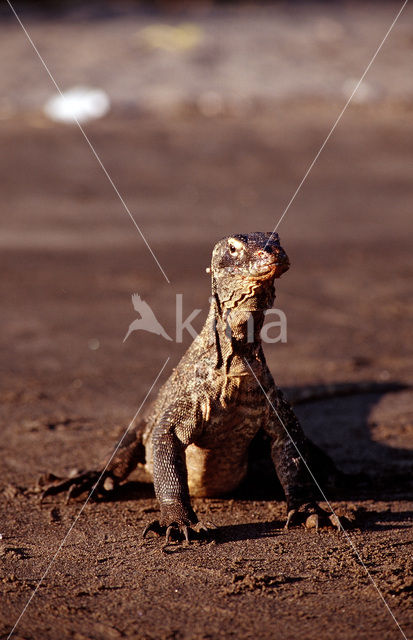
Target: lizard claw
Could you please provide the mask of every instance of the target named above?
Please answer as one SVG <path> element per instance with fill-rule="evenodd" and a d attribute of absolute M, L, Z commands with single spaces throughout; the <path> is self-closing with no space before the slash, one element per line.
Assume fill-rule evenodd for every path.
<path fill-rule="evenodd" d="M 285 524 L 284 529 L 287 530 L 290 528 L 291 521 L 292 521 L 297 511 L 296 509 L 292 509 L 288 512 L 287 517 L 287 519 Z"/>
<path fill-rule="evenodd" d="M 189 536 L 188 526 L 184 525 L 181 530 L 182 530 L 185 538 L 185 541 L 188 545 L 190 543 Z"/>
<path fill-rule="evenodd" d="M 147 538 L 146 537 L 149 532 L 152 532 L 157 536 L 161 535 L 162 532 L 162 528 L 159 522 L 159 520 L 155 520 L 147 524 L 143 531 L 143 538 Z"/>
<path fill-rule="evenodd" d="M 43 487 L 40 500 L 42 501 L 48 496 L 66 492 L 66 504 L 71 498 L 75 498 L 84 493 L 93 491 L 97 491 L 98 495 L 104 493 L 106 489 L 105 477 L 101 477 L 101 471 L 92 470 L 92 471 L 81 472 L 66 478 L 53 477 L 53 481 Z"/>
<path fill-rule="evenodd" d="M 332 513 L 329 517 L 329 519 L 332 525 L 337 528 L 338 532 L 339 531 L 343 530 L 343 526 L 341 521 L 339 517 L 334 513 Z"/>
<path fill-rule="evenodd" d="M 207 534 L 210 528 L 211 529 L 216 529 L 216 526 L 209 522 L 208 521 L 205 525 L 203 522 L 200 521 L 195 524 L 193 528 L 197 533 L 201 533 L 202 532 Z"/>
<path fill-rule="evenodd" d="M 210 523 L 205 524 L 199 521 L 194 524 L 187 524 L 174 521 L 167 526 L 160 524 L 159 520 L 156 520 L 149 523 L 145 528 L 143 532 L 143 537 L 146 538 L 149 532 L 153 532 L 156 536 L 165 535 L 165 540 L 166 544 L 183 536 L 185 544 L 190 544 L 190 533 L 191 531 L 196 533 L 203 537 L 207 535 L 211 529 L 216 527 Z"/>
<path fill-rule="evenodd" d="M 167 527 L 165 537 L 165 541 L 167 545 L 171 540 L 171 533 L 176 530 L 174 529 L 178 527 L 178 531 L 184 535 L 185 541 L 186 544 L 190 544 L 188 526 L 186 525 L 182 525 L 180 526 L 175 523 L 173 523 Z"/>
<path fill-rule="evenodd" d="M 167 545 L 170 540 L 171 538 L 171 535 L 173 527 L 172 525 L 169 525 L 166 530 L 165 540 Z"/>
<path fill-rule="evenodd" d="M 297 525 L 302 525 L 307 529 L 314 529 L 317 534 L 320 528 L 321 527 L 326 527 L 333 526 L 339 531 L 343 530 L 343 526 L 339 517 L 334 513 L 329 513 L 323 509 L 317 504 L 305 504 L 298 508 L 291 509 L 288 513 L 286 523 L 284 528 L 287 530 L 292 526 Z"/>

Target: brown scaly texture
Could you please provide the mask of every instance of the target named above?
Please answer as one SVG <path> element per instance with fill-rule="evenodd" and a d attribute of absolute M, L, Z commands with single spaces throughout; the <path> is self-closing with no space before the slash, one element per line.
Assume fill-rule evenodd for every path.
<path fill-rule="evenodd" d="M 291 407 L 275 384 L 266 363 L 260 338 L 265 310 L 271 308 L 275 299 L 274 280 L 289 268 L 288 257 L 280 245 L 278 235 L 262 232 L 227 237 L 218 242 L 213 250 L 210 270 L 212 281 L 211 305 L 205 325 L 163 387 L 143 420 L 127 438 L 110 463 L 97 490 L 106 491 L 125 480 L 138 464 L 144 465 L 153 478 L 156 494 L 160 504 L 160 519 L 148 527 L 156 531 L 165 531 L 168 540 L 173 529 L 181 531 L 188 540 L 188 529 L 202 530 L 207 528 L 198 519 L 191 505 L 190 495 L 212 497 L 228 493 L 237 488 L 246 475 L 250 445 L 261 434 L 268 443 L 273 463 L 286 497 L 288 518 L 287 523 L 304 520 L 308 525 L 318 527 L 320 517 L 340 526 L 334 516 L 323 511 L 314 501 L 315 486 L 297 450 L 305 457 L 310 467 L 318 477 L 338 473 L 332 461 L 306 438 Z M 99 476 L 99 471 L 91 471 L 47 487 L 45 495 L 68 489 L 73 497 L 91 488 Z"/>

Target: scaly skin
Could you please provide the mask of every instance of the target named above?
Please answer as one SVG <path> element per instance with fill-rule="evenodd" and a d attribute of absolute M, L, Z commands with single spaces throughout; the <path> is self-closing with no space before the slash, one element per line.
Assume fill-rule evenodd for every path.
<path fill-rule="evenodd" d="M 127 439 L 107 468 L 99 490 L 107 491 L 126 479 L 138 464 L 144 465 L 153 478 L 156 495 L 160 504 L 160 519 L 146 528 L 165 533 L 168 541 L 173 529 L 181 531 L 187 540 L 190 527 L 198 531 L 207 528 L 198 519 L 191 505 L 190 496 L 212 497 L 227 494 L 236 488 L 246 476 L 249 447 L 254 437 L 261 431 L 270 439 L 273 464 L 286 496 L 288 524 L 305 520 L 309 526 L 318 528 L 320 518 L 340 526 L 333 515 L 325 512 L 314 501 L 314 485 L 297 450 L 303 455 L 316 475 L 326 469 L 334 474 L 336 470 L 333 461 L 306 438 L 291 407 L 275 384 L 266 363 L 260 338 L 265 310 L 271 308 L 275 297 L 274 280 L 282 275 L 289 267 L 288 257 L 280 245 L 278 234 L 252 233 L 224 238 L 214 248 L 211 261 L 212 301 L 205 325 L 163 387 L 142 422 Z M 93 486 L 100 474 L 97 470 L 48 486 L 43 495 L 56 493 L 69 488 L 73 497 Z"/>

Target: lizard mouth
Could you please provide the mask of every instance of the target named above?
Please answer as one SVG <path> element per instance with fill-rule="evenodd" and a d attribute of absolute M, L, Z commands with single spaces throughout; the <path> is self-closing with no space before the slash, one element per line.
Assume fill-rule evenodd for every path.
<path fill-rule="evenodd" d="M 288 258 L 285 254 L 282 256 L 277 256 L 273 255 L 256 261 L 249 267 L 250 276 L 258 280 L 266 280 L 274 277 L 277 278 L 289 269 L 289 262 Z"/>

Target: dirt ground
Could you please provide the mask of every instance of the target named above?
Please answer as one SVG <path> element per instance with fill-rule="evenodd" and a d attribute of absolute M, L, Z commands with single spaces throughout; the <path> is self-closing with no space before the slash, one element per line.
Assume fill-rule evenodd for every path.
<path fill-rule="evenodd" d="M 3 337 L 1 366 L 3 427 L 2 432 L 2 631 L 7 634 L 82 506 L 56 497 L 40 505 L 38 496 L 25 492 L 45 470 L 60 472 L 96 464 L 128 425 L 167 356 L 171 355 L 169 370 L 191 339 L 180 345 L 138 331 L 121 343 L 134 314 L 129 295 L 136 291 L 149 302 L 170 334 L 175 330 L 175 293 L 184 293 L 184 311 L 206 307 L 209 282 L 204 271 L 213 241 L 229 232 L 272 228 L 332 118 L 333 107 L 323 105 L 291 106 L 287 109 L 247 119 L 185 117 L 161 121 L 109 120 L 90 128 L 91 136 L 155 250 L 172 284 L 167 283 L 75 130 L 46 124 L 10 120 L 2 132 L 3 217 L 2 262 Z M 388 382 L 412 384 L 411 308 L 412 291 L 410 183 L 413 132 L 411 112 L 395 107 L 351 110 L 279 230 L 292 261 L 291 271 L 279 281 L 277 303 L 288 317 L 288 342 L 266 347 L 269 364 L 278 383 L 289 390 L 333 382 L 377 381 L 377 391 L 297 406 L 306 431 L 329 451 L 344 470 L 368 472 L 371 482 L 355 490 L 329 496 L 335 506 L 355 505 L 363 510 L 362 525 L 348 534 L 406 635 L 412 631 L 412 534 L 411 468 L 413 437 L 412 390 L 386 391 Z M 276 638 L 398 638 L 401 634 L 343 534 L 283 531 L 284 505 L 282 498 L 258 500 L 253 496 L 196 501 L 198 513 L 207 513 L 219 527 L 213 541 L 163 552 L 159 540 L 141 538 L 142 527 L 157 511 L 151 488 L 131 482 L 110 502 L 87 505 L 16 630 L 18 638 Z"/>
<path fill-rule="evenodd" d="M 12 636 L 24 640 L 104 640 L 123 637 L 150 640 L 237 638 L 328 639 L 396 639 L 413 636 L 412 524 L 413 375 L 412 318 L 413 280 L 411 215 L 413 132 L 412 108 L 398 101 L 354 105 L 348 111 L 278 230 L 293 266 L 278 283 L 276 305 L 288 315 L 288 342 L 266 346 L 267 360 L 277 382 L 293 397 L 304 389 L 338 383 L 376 383 L 376 390 L 297 405 L 305 431 L 331 454 L 343 471 L 367 474 L 364 483 L 327 494 L 335 508 L 358 508 L 358 525 L 345 536 L 328 531 L 283 530 L 285 506 L 281 495 L 267 487 L 257 492 L 195 502 L 196 511 L 219 526 L 210 542 L 168 546 L 154 538 L 142 539 L 142 529 L 158 512 L 152 488 L 134 479 L 119 490 L 111 501 L 87 504 L 62 548 L 58 548 L 84 504 L 53 497 L 40 504 L 39 496 L 29 491 L 43 471 L 61 473 L 96 465 L 126 429 L 168 355 L 162 382 L 192 339 L 185 334 L 183 345 L 137 331 L 123 344 L 122 340 L 135 315 L 129 296 L 137 291 L 151 306 L 169 334 L 175 335 L 175 293 L 183 293 L 184 313 L 203 309 L 194 324 L 199 329 L 206 313 L 210 282 L 205 270 L 214 241 L 233 232 L 272 230 L 341 108 L 340 101 L 302 100 L 282 103 L 247 114 L 222 114 L 210 119 L 191 109 L 165 117 L 133 114 L 112 115 L 87 127 L 88 133 L 170 280 L 168 285 L 77 129 L 54 124 L 33 111 L 2 119 L 0 132 L 2 189 L 1 278 L 2 309 L 1 380 L 1 563 L 0 638 L 6 638 L 55 554 L 60 551 Z M 350 538 L 371 577 L 351 548 Z"/>

